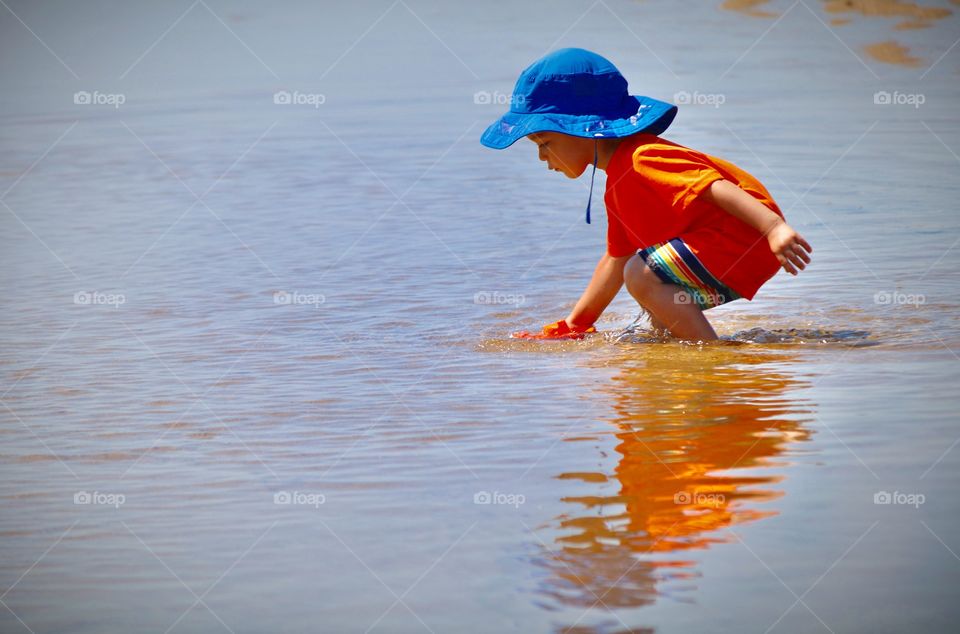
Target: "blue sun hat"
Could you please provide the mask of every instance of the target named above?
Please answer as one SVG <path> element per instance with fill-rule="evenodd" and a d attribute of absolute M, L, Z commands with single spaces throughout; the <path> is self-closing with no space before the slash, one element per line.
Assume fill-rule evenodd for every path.
<path fill-rule="evenodd" d="M 533 133 L 554 132 L 585 138 L 619 138 L 641 133 L 659 135 L 667 129 L 677 114 L 678 106 L 648 97 L 629 95 L 627 80 L 609 60 L 593 52 L 578 48 L 565 48 L 550 53 L 527 67 L 518 78 L 510 101 L 510 110 L 487 128 L 480 138 L 482 144 L 493 149 L 505 149 L 521 138 Z M 594 166 L 585 220 L 590 224 L 590 206 L 597 159 L 595 146 Z"/>

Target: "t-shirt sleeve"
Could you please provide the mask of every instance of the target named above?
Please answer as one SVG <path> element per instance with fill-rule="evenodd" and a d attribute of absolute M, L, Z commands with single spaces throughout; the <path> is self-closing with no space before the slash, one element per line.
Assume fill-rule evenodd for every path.
<path fill-rule="evenodd" d="M 684 209 L 712 183 L 724 178 L 714 165 L 702 154 L 687 148 L 659 143 L 642 146 L 636 150 L 633 156 L 634 169 L 643 176 L 645 181 L 663 201 L 678 210 Z"/>

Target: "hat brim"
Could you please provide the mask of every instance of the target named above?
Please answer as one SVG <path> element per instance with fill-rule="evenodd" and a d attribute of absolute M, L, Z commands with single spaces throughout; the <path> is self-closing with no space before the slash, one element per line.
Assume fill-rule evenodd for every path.
<path fill-rule="evenodd" d="M 495 149 L 505 149 L 518 140 L 530 134 L 542 132 L 555 132 L 585 138 L 619 138 L 641 133 L 659 135 L 667 129 L 677 114 L 678 108 L 673 104 L 642 96 L 631 96 L 630 100 L 636 100 L 636 114 L 625 118 L 612 119 L 594 115 L 570 115 L 555 113 L 523 113 L 507 112 L 485 130 L 480 140 L 483 145 Z"/>

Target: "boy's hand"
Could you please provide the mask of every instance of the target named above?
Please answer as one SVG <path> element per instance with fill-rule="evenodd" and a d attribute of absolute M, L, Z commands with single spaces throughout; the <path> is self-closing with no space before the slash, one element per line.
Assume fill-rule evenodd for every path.
<path fill-rule="evenodd" d="M 512 334 L 512 338 L 537 339 L 583 339 L 586 333 L 595 333 L 596 329 L 592 325 L 587 327 L 574 326 L 572 327 L 564 320 L 558 321 L 544 326 L 541 333 L 530 333 L 525 331 L 517 332 Z"/>
<path fill-rule="evenodd" d="M 597 332 L 592 325 L 584 327 L 580 326 L 570 326 L 565 319 L 547 325 L 543 327 L 543 334 L 549 337 L 555 338 L 578 334 L 591 333 Z"/>
<path fill-rule="evenodd" d="M 766 235 L 771 250 L 778 260 L 784 270 L 793 275 L 798 275 L 798 270 L 803 270 L 810 261 L 809 253 L 813 251 L 808 242 L 785 222 L 778 222 Z"/>

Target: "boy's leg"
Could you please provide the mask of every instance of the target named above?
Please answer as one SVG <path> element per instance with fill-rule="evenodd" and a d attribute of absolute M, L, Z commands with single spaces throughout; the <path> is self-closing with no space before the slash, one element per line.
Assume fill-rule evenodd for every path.
<path fill-rule="evenodd" d="M 661 323 L 652 313 L 646 312 L 649 318 L 651 323 L 651 327 L 655 334 L 659 336 L 670 335 L 670 333 L 665 324 Z"/>
<path fill-rule="evenodd" d="M 675 337 L 687 340 L 715 340 L 719 338 L 691 296 L 678 285 L 664 283 L 643 261 L 639 256 L 634 256 L 624 266 L 624 280 L 628 291 L 651 316 L 654 327 L 663 326 Z"/>

